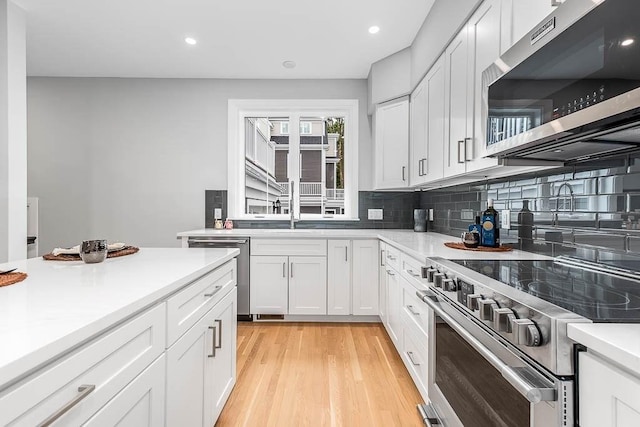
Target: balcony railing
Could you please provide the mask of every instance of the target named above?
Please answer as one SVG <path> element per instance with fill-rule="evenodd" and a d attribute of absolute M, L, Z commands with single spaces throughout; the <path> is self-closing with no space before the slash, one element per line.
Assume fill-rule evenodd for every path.
<path fill-rule="evenodd" d="M 344 200 L 344 189 L 327 189 L 326 192 L 326 198 L 329 200 Z"/>
<path fill-rule="evenodd" d="M 299 191 L 301 197 L 322 197 L 322 182 L 303 182 L 299 184 Z M 325 196 L 327 200 L 344 200 L 344 189 L 325 189 Z M 289 193 L 289 182 L 278 182 L 282 189 L 282 195 L 286 197 Z"/>

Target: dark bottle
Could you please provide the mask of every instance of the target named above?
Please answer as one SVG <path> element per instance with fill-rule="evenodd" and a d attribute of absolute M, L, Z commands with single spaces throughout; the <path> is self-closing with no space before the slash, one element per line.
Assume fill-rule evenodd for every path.
<path fill-rule="evenodd" d="M 519 248 L 522 250 L 531 250 L 533 247 L 533 229 L 534 217 L 533 213 L 529 210 L 529 200 L 523 200 L 523 206 L 518 215 L 518 238 Z"/>
<path fill-rule="evenodd" d="M 480 216 L 476 216 L 475 219 L 475 224 L 473 224 L 469 225 L 468 229 L 470 232 L 475 231 L 479 234 L 481 234 L 481 220 Z"/>
<path fill-rule="evenodd" d="M 500 247 L 500 242 L 498 225 L 499 223 L 499 214 L 493 207 L 493 199 L 488 199 L 488 206 L 482 215 L 482 219 L 481 246 L 492 247 Z"/>

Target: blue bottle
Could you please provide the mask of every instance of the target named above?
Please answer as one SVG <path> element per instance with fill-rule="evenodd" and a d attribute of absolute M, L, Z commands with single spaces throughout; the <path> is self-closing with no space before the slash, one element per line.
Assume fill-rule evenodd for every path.
<path fill-rule="evenodd" d="M 499 222 L 498 213 L 493 207 L 493 199 L 488 199 L 488 208 L 483 212 L 481 221 L 482 225 L 481 236 L 481 246 L 490 247 L 499 247 L 500 243 L 498 226 Z"/>
<path fill-rule="evenodd" d="M 476 231 L 480 236 L 481 234 L 481 220 L 480 216 L 476 216 L 475 219 L 475 224 L 473 224 L 469 225 L 468 230 L 470 232 Z"/>

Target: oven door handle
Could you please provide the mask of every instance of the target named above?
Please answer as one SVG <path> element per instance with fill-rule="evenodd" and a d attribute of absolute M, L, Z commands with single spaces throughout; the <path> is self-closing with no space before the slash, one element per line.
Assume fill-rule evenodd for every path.
<path fill-rule="evenodd" d="M 495 367 L 508 382 L 522 395 L 529 401 L 534 404 L 543 401 L 553 401 L 557 400 L 556 391 L 552 384 L 545 378 L 539 374 L 535 375 L 540 378 L 535 381 L 546 386 L 540 387 L 533 386 L 530 382 L 522 377 L 517 371 L 518 368 L 514 368 L 506 364 L 470 333 L 459 324 L 440 307 L 436 295 L 428 291 L 418 291 L 417 294 L 430 308 L 450 326 L 491 364 Z M 533 375 L 533 372 L 528 372 L 529 375 Z"/>

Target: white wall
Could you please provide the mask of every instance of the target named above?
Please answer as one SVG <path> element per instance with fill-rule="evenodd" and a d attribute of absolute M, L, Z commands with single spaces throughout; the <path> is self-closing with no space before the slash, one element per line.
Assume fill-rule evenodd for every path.
<path fill-rule="evenodd" d="M 56 246 L 77 244 L 86 238 L 106 238 L 112 241 L 123 241 L 142 246 L 179 246 L 175 232 L 204 226 L 204 190 L 227 188 L 227 100 L 231 98 L 285 99 L 308 98 L 359 99 L 359 181 L 361 190 L 372 190 L 372 153 L 371 129 L 367 112 L 367 80 L 258 80 L 51 78 L 32 77 L 28 79 L 28 194 L 40 198 L 40 252 L 47 252 Z"/>
<path fill-rule="evenodd" d="M 23 259 L 27 256 L 26 234 L 27 230 L 27 169 L 26 82 L 25 12 L 9 0 L 0 0 L 0 262 Z"/>
<path fill-rule="evenodd" d="M 374 107 L 372 106 L 410 93 L 412 89 L 410 80 L 411 64 L 411 48 L 406 48 L 372 64 L 369 76 L 371 83 L 371 93 L 370 91 L 368 110 L 369 114 L 373 114 Z"/>

